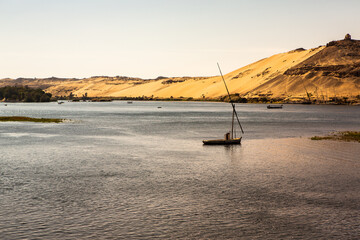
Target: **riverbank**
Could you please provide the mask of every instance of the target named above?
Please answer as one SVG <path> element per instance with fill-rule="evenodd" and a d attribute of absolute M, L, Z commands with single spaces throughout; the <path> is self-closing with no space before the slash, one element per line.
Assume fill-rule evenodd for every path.
<path fill-rule="evenodd" d="M 12 121 L 25 122 L 33 122 L 50 123 L 60 123 L 65 121 L 64 119 L 52 118 L 35 118 L 19 116 L 1 116 L 0 118 L 0 122 L 8 122 Z"/>
<path fill-rule="evenodd" d="M 228 102 L 241 103 L 278 104 L 302 104 L 325 105 L 360 105 L 360 98 L 349 99 L 345 98 L 333 99 L 327 101 L 315 100 L 310 101 L 303 99 L 290 99 L 272 98 L 262 97 L 246 98 L 236 95 L 231 95 L 230 101 L 228 96 L 224 97 L 216 98 L 199 98 L 185 97 L 173 98 L 175 97 L 167 98 L 149 97 L 145 96 L 133 97 L 86 97 L 88 98 L 80 97 L 74 97 L 70 99 L 64 98 L 54 98 L 53 101 L 70 100 L 75 102 L 84 101 L 100 102 L 117 101 L 184 101 L 207 102 Z"/>

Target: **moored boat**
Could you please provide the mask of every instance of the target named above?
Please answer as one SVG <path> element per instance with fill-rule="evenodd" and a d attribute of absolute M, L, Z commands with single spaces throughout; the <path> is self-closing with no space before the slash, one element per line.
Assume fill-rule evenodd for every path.
<path fill-rule="evenodd" d="M 235 120 L 235 116 L 241 131 L 243 134 L 244 132 L 239 119 L 237 113 L 235 109 L 235 105 L 231 100 L 231 96 L 226 84 L 225 80 L 222 74 L 219 64 L 217 64 L 223 81 L 225 85 L 226 90 L 228 94 L 229 100 L 231 104 L 233 110 L 232 115 L 232 120 L 231 131 L 226 133 L 224 139 L 204 140 L 203 139 L 203 144 L 206 145 L 236 145 L 234 144 L 240 145 L 242 137 L 236 137 L 236 130 L 234 124 Z"/>
<path fill-rule="evenodd" d="M 238 138 L 236 138 L 225 140 L 227 139 L 223 139 L 207 140 L 203 140 L 203 144 L 206 145 L 228 145 L 241 144 L 241 141 L 242 137 Z"/>
<path fill-rule="evenodd" d="M 282 109 L 283 105 L 269 105 L 268 104 L 267 109 Z"/>

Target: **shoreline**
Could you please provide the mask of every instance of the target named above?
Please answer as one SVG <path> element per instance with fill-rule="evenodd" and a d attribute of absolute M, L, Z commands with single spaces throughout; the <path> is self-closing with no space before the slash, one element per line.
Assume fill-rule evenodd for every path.
<path fill-rule="evenodd" d="M 355 106 L 360 105 L 360 100 L 344 101 L 319 101 L 315 100 L 311 101 L 290 101 L 271 99 L 264 100 L 260 100 L 257 98 L 249 98 L 231 99 L 231 101 L 228 100 L 228 97 L 219 98 L 215 98 L 211 99 L 212 98 L 202 99 L 189 97 L 171 98 L 165 98 L 149 97 L 143 96 L 141 97 L 87 97 L 86 99 L 82 97 L 75 97 L 71 99 L 67 99 L 61 98 L 52 99 L 52 101 L 61 101 L 66 100 L 76 102 L 86 101 L 89 102 L 99 102 L 122 101 L 170 101 L 177 102 L 182 101 L 187 102 L 185 101 L 194 102 L 218 102 L 231 103 L 229 102 L 238 103 L 265 104 L 292 104 L 313 105 L 350 105 Z"/>
<path fill-rule="evenodd" d="M 339 131 L 335 132 L 332 132 L 325 136 L 314 136 L 309 139 L 317 141 L 322 140 L 328 140 L 339 141 L 352 142 L 356 142 L 360 143 L 360 131 Z"/>
<path fill-rule="evenodd" d="M 0 122 L 31 122 L 48 123 L 61 123 L 66 121 L 66 119 L 52 118 L 36 118 L 21 116 L 0 116 Z"/>
<path fill-rule="evenodd" d="M 152 101 L 157 102 L 155 101 L 172 102 L 215 102 L 230 103 L 255 104 L 270 104 L 275 105 L 279 104 L 300 105 L 339 105 L 356 106 L 360 106 L 360 101 L 344 102 L 336 102 L 330 101 L 326 102 L 322 102 L 292 101 L 256 101 L 252 100 L 246 101 L 227 101 L 216 99 L 205 99 L 183 98 L 175 98 L 171 99 L 167 98 L 154 98 L 132 97 L 94 97 L 84 100 L 83 98 L 63 99 L 61 98 L 57 99 L 53 99 L 48 102 L 68 101 L 73 102 L 100 102 L 123 101 Z M 0 105 L 2 102 L 5 106 L 8 103 L 47 103 L 45 102 L 37 102 L 15 101 L 0 101 Z"/>

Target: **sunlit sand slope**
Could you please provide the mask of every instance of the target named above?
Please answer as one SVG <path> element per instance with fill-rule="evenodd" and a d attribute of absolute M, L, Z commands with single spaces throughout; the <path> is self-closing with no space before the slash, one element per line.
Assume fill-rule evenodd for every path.
<path fill-rule="evenodd" d="M 318 99 L 323 99 L 333 97 L 348 97 L 360 95 L 360 41 L 347 39 L 339 41 L 333 41 L 324 46 L 308 50 L 300 49 L 274 55 L 251 64 L 224 75 L 230 92 L 248 98 L 263 96 L 271 98 L 291 99 L 302 98 L 308 98 L 308 95 Z M 161 77 L 157 79 L 147 80 L 137 78 L 100 76 L 83 79 L 61 79 L 57 78 L 37 79 L 0 79 L 0 86 L 20 84 L 32 87 L 40 87 L 56 96 L 68 96 L 71 92 L 77 96 L 82 96 L 86 94 L 90 97 L 129 97 L 178 98 L 212 99 L 221 97 L 226 95 L 226 90 L 220 76 L 208 77 L 187 77 L 169 78 Z"/>

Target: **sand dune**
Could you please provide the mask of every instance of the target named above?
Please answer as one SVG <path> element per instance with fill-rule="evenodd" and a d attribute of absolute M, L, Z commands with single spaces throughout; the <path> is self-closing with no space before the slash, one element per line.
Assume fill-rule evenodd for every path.
<path fill-rule="evenodd" d="M 233 71 L 224 75 L 230 92 L 246 98 L 265 96 L 269 98 L 294 99 L 304 99 L 308 98 L 327 99 L 331 97 L 346 97 L 353 98 L 360 94 L 360 41 L 347 39 L 340 41 L 331 42 L 324 46 L 307 50 L 299 49 L 274 55 Z M 86 94 L 90 97 L 133 97 L 176 98 L 215 99 L 226 95 L 226 90 L 220 76 L 212 77 L 190 77 L 164 78 L 149 80 L 125 77 L 93 77 L 85 79 L 60 79 L 56 78 L 38 79 L 0 79 L 0 86 L 20 84 L 32 87 L 40 87 L 56 96 L 68 96 L 71 92 L 79 97 Z"/>

